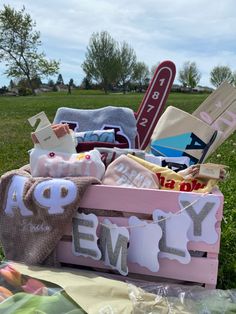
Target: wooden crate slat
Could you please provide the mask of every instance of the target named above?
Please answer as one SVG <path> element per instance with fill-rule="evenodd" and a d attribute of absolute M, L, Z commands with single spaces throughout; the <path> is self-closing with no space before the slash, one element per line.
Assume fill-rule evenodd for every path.
<path fill-rule="evenodd" d="M 80 208 L 85 208 L 110 210 L 114 210 L 127 212 L 134 213 L 138 212 L 143 213 L 152 214 L 153 210 L 160 208 L 165 211 L 176 212 L 179 210 L 179 205 L 177 202 L 180 191 L 157 190 L 151 189 L 146 189 L 128 188 L 111 186 L 99 185 L 91 185 L 86 191 L 82 199 L 80 204 Z M 222 218 L 223 196 L 221 193 L 217 195 L 213 194 L 207 194 L 207 196 L 213 199 L 216 197 L 219 197 L 221 201 L 221 205 L 218 210 L 216 217 L 219 222 Z M 190 193 L 195 196 L 200 198 L 206 196 L 199 193 Z M 190 192 L 181 192 L 181 194 L 188 196 Z"/>
<path fill-rule="evenodd" d="M 196 258 L 192 257 L 190 264 L 182 264 L 176 261 L 171 260 L 164 258 L 159 259 L 160 268 L 158 272 L 154 273 L 150 271 L 150 270 L 135 263 L 128 263 L 129 272 L 132 273 L 161 277 L 206 284 L 216 284 L 218 267 L 218 259 L 202 258 Z M 75 256 L 72 252 L 72 247 L 70 242 L 60 241 L 58 246 L 57 255 L 60 262 L 65 263 L 78 265 L 95 268 L 106 269 L 111 269 L 102 262 L 104 261 L 97 261 L 87 257 Z"/>

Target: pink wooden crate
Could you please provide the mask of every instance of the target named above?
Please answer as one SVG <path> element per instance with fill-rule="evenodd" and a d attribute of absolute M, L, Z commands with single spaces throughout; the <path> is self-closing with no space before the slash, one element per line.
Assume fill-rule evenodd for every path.
<path fill-rule="evenodd" d="M 218 264 L 218 258 L 220 243 L 221 224 L 223 208 L 223 195 L 217 189 L 214 193 L 205 195 L 197 193 L 159 190 L 129 188 L 95 185 L 88 188 L 81 202 L 79 212 L 92 213 L 99 217 L 99 221 L 103 221 L 105 217 L 119 226 L 128 226 L 128 216 L 134 216 L 144 218 L 148 221 L 152 220 L 152 214 L 154 210 L 158 208 L 165 212 L 178 213 L 181 209 L 179 203 L 180 198 L 185 199 L 199 198 L 199 202 L 209 202 L 217 205 L 215 212 L 215 230 L 218 236 L 217 242 L 211 244 L 201 241 L 188 241 L 188 250 L 204 252 L 203 256 L 192 256 L 189 263 L 183 264 L 176 260 L 171 260 L 167 258 L 159 258 L 159 269 L 156 273 L 149 270 L 149 269 L 138 264 L 128 262 L 129 276 L 133 276 L 141 278 L 145 275 L 145 279 L 157 277 L 175 281 L 180 281 L 201 284 L 208 288 L 215 288 L 217 282 Z M 89 257 L 77 256 L 73 253 L 72 246 L 72 225 L 66 227 L 65 233 L 58 245 L 57 252 L 59 261 L 63 263 L 85 266 L 112 272 L 112 269 L 104 264 L 101 260 L 97 261 Z M 99 239 L 100 228 L 98 225 L 97 234 Z M 114 218 L 114 210 L 116 214 Z"/>

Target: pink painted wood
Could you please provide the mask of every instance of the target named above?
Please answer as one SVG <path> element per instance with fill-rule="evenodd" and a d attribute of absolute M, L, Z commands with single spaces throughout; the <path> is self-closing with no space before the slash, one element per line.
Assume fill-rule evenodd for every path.
<path fill-rule="evenodd" d="M 126 211 L 132 213 L 137 212 L 149 214 L 152 214 L 153 210 L 157 208 L 175 213 L 179 210 L 178 202 L 178 198 L 180 194 L 188 196 L 190 192 L 184 192 L 163 190 L 145 189 L 130 188 L 113 186 L 93 185 L 88 188 L 85 193 L 81 201 L 80 207 L 83 208 L 104 209 L 111 210 L 111 209 L 123 212 Z M 216 197 L 220 197 L 221 205 L 218 210 L 216 217 L 218 221 L 221 221 L 223 213 L 223 195 L 218 191 L 213 194 L 207 194 L 207 196 L 213 199 Z M 199 193 L 190 193 L 200 198 L 205 196 Z"/>
<path fill-rule="evenodd" d="M 190 195 L 200 199 L 205 197 L 204 194 L 184 192 L 146 189 L 141 189 L 96 185 L 88 188 L 81 201 L 80 210 L 87 209 L 97 215 L 101 223 L 106 216 L 111 222 L 121 226 L 128 226 L 128 216 L 135 215 L 139 217 L 143 215 L 147 221 L 152 219 L 151 214 L 157 208 L 167 212 L 177 213 L 180 209 L 179 200 L 180 193 L 182 197 Z M 217 198 L 221 201 L 216 214 L 216 230 L 218 234 L 218 241 L 212 245 L 202 242 L 188 242 L 188 250 L 205 252 L 205 257 L 192 257 L 190 264 L 182 264 L 178 262 L 164 258 L 159 260 L 160 268 L 158 272 L 154 273 L 138 264 L 128 263 L 129 275 L 133 274 L 146 275 L 154 277 L 161 277 L 203 284 L 210 289 L 216 287 L 218 268 L 218 255 L 220 247 L 220 234 L 221 230 L 220 226 L 223 212 L 223 196 L 219 190 L 215 190 L 213 194 L 207 194 L 208 198 L 213 201 Z M 71 226 L 67 226 L 65 230 L 66 237 L 62 238 L 58 246 L 57 250 L 59 261 L 65 263 L 105 269 L 109 268 L 101 261 L 96 261 L 92 259 L 73 255 L 72 248 Z M 124 217 L 109 217 L 112 210 L 123 213 L 125 212 Z M 100 226 L 97 230 L 98 237 L 100 230 Z M 102 215 L 98 211 L 102 209 Z"/>
<path fill-rule="evenodd" d="M 156 273 L 151 272 L 150 270 L 137 264 L 128 262 L 129 275 L 130 273 L 159 277 L 169 278 L 173 279 L 193 282 L 205 284 L 212 284 L 216 285 L 216 276 L 218 268 L 218 259 L 196 258 L 192 257 L 190 264 L 182 264 L 176 261 L 171 260 L 164 258 L 159 260 L 160 267 L 159 271 Z M 60 241 L 57 253 L 59 261 L 63 263 L 73 264 L 78 265 L 95 268 L 104 269 L 109 269 L 102 261 L 96 261 L 92 259 L 87 257 L 77 256 L 73 255 L 70 242 Z"/>

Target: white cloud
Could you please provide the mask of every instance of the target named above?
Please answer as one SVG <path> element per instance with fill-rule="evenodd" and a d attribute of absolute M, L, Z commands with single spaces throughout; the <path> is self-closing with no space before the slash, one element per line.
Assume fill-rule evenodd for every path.
<path fill-rule="evenodd" d="M 66 0 L 37 1 L 27 0 L 6 0 L 5 3 L 19 9 L 24 5 L 27 11 L 36 22 L 37 28 L 40 32 L 44 50 L 49 58 L 61 59 L 61 72 L 68 80 L 71 76 L 77 81 L 81 80 L 84 75 L 81 66 L 90 37 L 93 32 L 107 31 L 119 42 L 126 41 L 135 49 L 138 59 L 151 66 L 159 61 L 169 59 L 175 62 L 178 70 L 185 61 L 195 61 L 202 74 L 201 85 L 209 85 L 209 72 L 216 65 L 228 65 L 236 71 L 235 38 L 236 21 L 235 16 L 236 2 L 232 0 L 207 1 L 203 0 L 135 0 L 98 0 Z"/>

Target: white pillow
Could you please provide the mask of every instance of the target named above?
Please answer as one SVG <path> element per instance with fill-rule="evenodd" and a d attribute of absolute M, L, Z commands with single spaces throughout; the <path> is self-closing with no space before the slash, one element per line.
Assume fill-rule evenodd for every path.
<path fill-rule="evenodd" d="M 65 177 L 86 176 L 90 176 L 102 179 L 105 172 L 105 167 L 101 159 L 100 153 L 95 149 L 88 152 L 80 153 L 76 153 L 72 154 L 45 150 L 39 148 L 35 148 L 30 151 L 30 159 L 31 175 L 34 177 L 51 177 L 56 178 Z"/>

